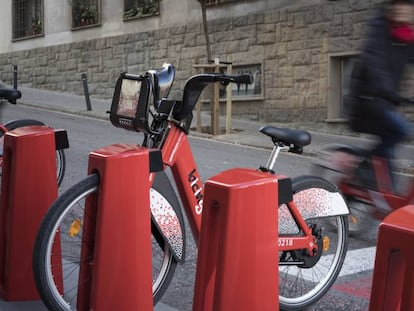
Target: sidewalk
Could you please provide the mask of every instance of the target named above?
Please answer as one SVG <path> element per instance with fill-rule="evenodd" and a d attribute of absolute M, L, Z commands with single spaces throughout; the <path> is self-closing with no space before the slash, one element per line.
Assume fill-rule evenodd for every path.
<path fill-rule="evenodd" d="M 110 109 L 111 103 L 110 99 L 106 100 L 91 98 L 92 111 L 87 111 L 86 101 L 84 96 L 80 96 L 43 90 L 24 87 L 19 87 L 22 92 L 22 97 L 18 102 L 18 104 L 95 118 L 109 120 L 109 114 L 106 112 Z M 359 137 L 351 136 L 338 125 L 337 134 L 328 134 L 330 129 L 319 124 L 307 123 L 287 124 L 266 123 L 281 127 L 289 127 L 306 130 L 310 132 L 312 136 L 312 143 L 304 148 L 303 156 L 316 157 L 321 149 L 326 145 L 339 143 L 355 145 L 363 147 L 368 145 L 372 141 L 365 137 Z M 207 137 L 214 140 L 260 148 L 271 149 L 273 145 L 270 139 L 259 132 L 259 128 L 265 124 L 233 118 L 232 123 L 233 132 L 230 134 L 225 134 L 214 136 L 191 131 L 189 135 Z M 412 174 L 414 171 L 414 144 L 412 143 L 404 145 L 398 148 L 396 166 L 399 171 Z M 210 116 L 207 112 L 202 114 L 202 126 L 209 125 L 210 120 Z M 224 128 L 225 121 L 224 117 L 220 119 L 221 127 Z M 196 117 L 193 118 L 193 128 L 195 128 L 196 121 Z"/>

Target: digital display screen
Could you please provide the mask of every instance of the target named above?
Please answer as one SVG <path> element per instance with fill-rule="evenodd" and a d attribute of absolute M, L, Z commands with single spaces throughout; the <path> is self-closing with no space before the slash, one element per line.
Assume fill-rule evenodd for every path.
<path fill-rule="evenodd" d="M 135 117 L 138 101 L 140 95 L 141 85 L 141 81 L 125 79 L 124 78 L 122 82 L 117 112 L 117 114 L 128 117 L 133 118 Z"/>

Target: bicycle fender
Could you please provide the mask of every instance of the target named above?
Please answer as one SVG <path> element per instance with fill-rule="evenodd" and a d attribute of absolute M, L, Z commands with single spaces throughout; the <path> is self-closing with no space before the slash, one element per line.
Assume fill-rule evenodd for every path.
<path fill-rule="evenodd" d="M 299 212 L 302 218 L 306 221 L 318 218 L 324 218 L 334 216 L 348 215 L 349 211 L 348 207 L 342 195 L 337 187 L 328 181 L 319 177 L 313 176 L 304 176 L 293 179 L 293 205 Z M 298 233 L 298 227 L 295 220 L 286 204 L 284 204 L 279 206 L 279 234 L 287 234 Z M 295 183 L 309 184 L 302 189 L 295 189 Z"/>
<path fill-rule="evenodd" d="M 185 259 L 185 253 L 186 243 L 184 219 L 177 196 L 165 172 L 161 171 L 156 173 L 153 185 L 150 192 L 151 218 L 153 234 L 159 244 L 163 242 L 167 243 L 167 244 L 177 262 L 183 262 Z"/>

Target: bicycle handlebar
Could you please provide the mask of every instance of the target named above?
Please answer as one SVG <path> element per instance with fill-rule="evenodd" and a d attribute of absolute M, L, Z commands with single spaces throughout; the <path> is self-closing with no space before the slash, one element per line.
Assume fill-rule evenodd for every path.
<path fill-rule="evenodd" d="M 5 85 L 5 84 L 0 81 L 0 98 L 3 98 L 9 101 L 10 103 L 15 104 L 17 99 L 19 99 L 21 96 L 21 92 L 18 90 Z"/>
<path fill-rule="evenodd" d="M 230 75 L 219 73 L 214 73 L 210 74 L 201 74 L 193 76 L 187 81 L 184 87 L 183 98 L 181 106 L 175 108 L 174 115 L 175 120 L 182 120 L 192 111 L 205 87 L 210 83 L 214 83 L 219 82 L 223 85 L 228 85 L 229 83 L 242 84 L 253 84 L 253 76 L 248 74 L 236 75 Z"/>
<path fill-rule="evenodd" d="M 239 75 L 225 75 L 221 77 L 216 77 L 217 81 L 221 82 L 224 84 L 232 83 L 239 84 L 251 84 L 255 81 L 253 81 L 253 76 L 249 74 L 243 74 Z"/>

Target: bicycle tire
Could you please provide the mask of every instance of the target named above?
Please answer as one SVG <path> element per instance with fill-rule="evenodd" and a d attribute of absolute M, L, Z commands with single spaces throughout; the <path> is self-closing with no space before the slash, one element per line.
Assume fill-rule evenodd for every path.
<path fill-rule="evenodd" d="M 77 225 L 85 222 L 85 217 L 89 217 L 83 206 L 85 198 L 95 195 L 99 187 L 99 178 L 98 174 L 92 174 L 70 188 L 55 201 L 47 213 L 41 225 L 36 238 L 33 257 L 33 270 L 35 283 L 44 304 L 51 310 L 76 310 L 76 302 L 79 278 L 79 266 L 83 259 L 90 262 L 91 258 L 80 258 L 80 244 L 83 238 L 82 232 L 76 232 L 77 228 L 84 228 Z M 154 305 L 159 301 L 172 278 L 176 268 L 177 262 L 166 243 L 154 236 L 160 236 L 153 232 L 153 275 L 157 274 L 153 283 L 153 297 Z M 53 246 L 57 232 L 60 232 L 60 241 L 62 249 L 62 271 L 64 271 L 64 292 L 62 296 L 59 291 L 52 272 L 51 257 Z M 77 242 L 65 241 L 66 237 L 62 232 L 70 232 L 69 223 L 74 229 Z M 160 262 L 160 270 L 156 271 L 154 266 L 156 262 Z M 161 187 L 153 185 L 154 190 L 162 193 Z M 156 230 L 156 226 L 151 226 L 151 230 Z M 68 275 L 70 270 L 73 275 Z M 163 197 L 168 200 L 167 196 Z"/>
<path fill-rule="evenodd" d="M 58 187 L 60 186 L 63 180 L 65 174 L 66 166 L 66 161 L 65 154 L 63 149 L 59 149 L 57 150 L 56 151 L 56 161 L 57 179 L 57 183 Z"/>
<path fill-rule="evenodd" d="M 321 230 L 318 234 L 318 241 L 329 241 L 327 249 L 325 249 L 325 244 L 319 248 L 321 252 L 314 260 L 312 257 L 304 255 L 303 251 L 280 252 L 279 253 L 279 260 L 284 256 L 295 254 L 309 260 L 309 263 L 302 265 L 279 265 L 279 301 L 281 310 L 300 310 L 310 306 L 319 300 L 329 289 L 335 281 L 342 267 L 347 250 L 348 240 L 348 220 L 347 215 L 310 219 L 306 220 L 308 225 L 312 225 Z M 298 199 L 300 195 L 306 195 L 306 190 L 318 188 L 332 192 L 338 191 L 333 184 L 323 179 L 311 176 L 303 176 L 292 179 L 293 200 Z M 333 230 L 332 223 L 336 223 L 336 230 Z"/>
<path fill-rule="evenodd" d="M 66 161 L 65 154 L 63 149 L 59 149 L 61 150 L 56 150 L 56 164 L 57 178 L 57 182 L 58 186 L 60 186 L 63 180 L 66 168 Z M 46 125 L 46 124 L 40 121 L 32 119 L 19 119 L 21 120 L 16 120 L 10 121 L 3 125 L 10 131 L 15 130 L 15 129 L 27 126 L 40 125 Z M 2 140 L 1 143 L 3 143 L 3 138 L 4 132 L 0 132 L 0 139 Z"/>

